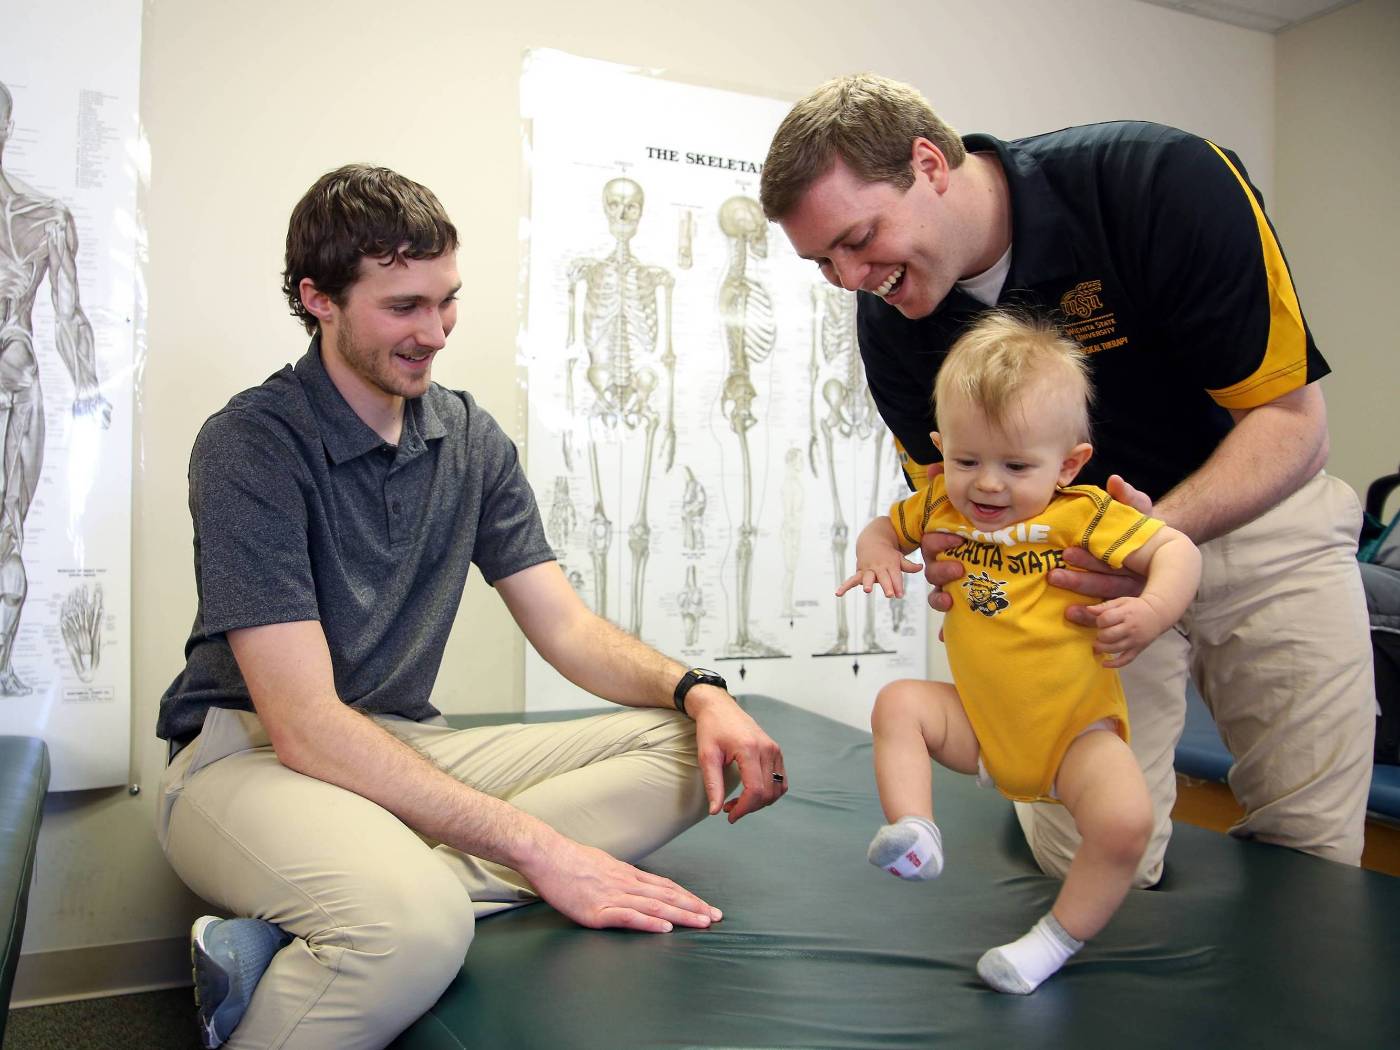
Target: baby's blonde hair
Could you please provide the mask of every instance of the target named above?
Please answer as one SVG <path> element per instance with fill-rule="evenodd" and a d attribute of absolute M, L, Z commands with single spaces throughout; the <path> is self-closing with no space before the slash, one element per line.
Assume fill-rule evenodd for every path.
<path fill-rule="evenodd" d="M 933 394 L 936 419 L 938 404 L 950 405 L 960 400 L 980 410 L 995 427 L 1006 428 L 1012 412 L 1026 405 L 1027 394 L 1038 394 L 1036 406 L 1051 405 L 1064 411 L 1074 428 L 1076 442 L 1090 440 L 1090 410 L 1094 398 L 1086 353 L 1048 321 L 1032 316 L 997 310 L 984 315 L 953 344 L 939 370 Z"/>

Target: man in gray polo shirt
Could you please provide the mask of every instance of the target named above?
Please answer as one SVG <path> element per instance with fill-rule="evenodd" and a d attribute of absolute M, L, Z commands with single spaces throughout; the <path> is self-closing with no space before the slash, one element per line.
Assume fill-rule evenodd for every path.
<path fill-rule="evenodd" d="M 193 946 L 205 1046 L 381 1047 L 433 1003 L 460 968 L 477 916 L 541 897 L 582 925 L 658 932 L 710 925 L 721 912 L 678 885 L 630 865 L 705 815 L 726 811 L 731 822 L 778 799 L 785 789 L 781 750 L 736 704 L 717 675 L 675 663 L 588 611 L 555 564 L 515 446 L 470 395 L 431 384 L 431 364 L 457 319 L 457 233 L 431 191 L 387 170 L 351 165 L 320 178 L 293 211 L 283 289 L 313 338 L 307 354 L 211 416 L 196 439 L 189 472 L 199 604 L 183 670 L 162 699 L 158 732 L 178 749 L 163 779 L 159 835 L 173 867 L 197 894 L 239 918 L 199 920 Z M 572 682 L 632 710 L 563 723 L 453 731 L 444 725 L 430 695 L 472 562 L 499 593 L 531 644 Z M 726 792 L 742 778 L 743 792 L 726 803 Z"/>

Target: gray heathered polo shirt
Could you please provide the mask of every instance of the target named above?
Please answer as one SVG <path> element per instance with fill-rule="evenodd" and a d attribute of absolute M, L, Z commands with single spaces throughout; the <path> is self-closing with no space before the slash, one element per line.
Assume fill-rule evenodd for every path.
<path fill-rule="evenodd" d="M 252 710 L 247 690 L 224 634 L 231 629 L 273 623 L 319 619 L 328 639 L 338 696 L 357 710 L 423 719 L 439 713 L 429 699 L 472 561 L 490 583 L 553 557 L 516 448 L 492 417 L 467 394 L 432 385 L 424 397 L 407 402 L 400 444 L 389 447 L 344 401 L 322 366 L 318 336 L 301 360 L 235 397 L 205 423 L 194 444 L 189 473 L 198 609 L 186 649 L 186 665 L 162 698 L 156 733 L 166 739 L 185 739 L 197 732 L 210 705 Z"/>

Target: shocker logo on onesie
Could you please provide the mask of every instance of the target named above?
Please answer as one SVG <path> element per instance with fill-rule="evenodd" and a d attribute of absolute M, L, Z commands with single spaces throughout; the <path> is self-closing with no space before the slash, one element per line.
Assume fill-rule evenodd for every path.
<path fill-rule="evenodd" d="M 962 584 L 968 591 L 968 597 L 971 609 L 988 617 L 993 617 L 1009 607 L 1009 602 L 1001 588 L 1005 585 L 1006 581 L 994 581 L 985 570 L 970 576 Z"/>

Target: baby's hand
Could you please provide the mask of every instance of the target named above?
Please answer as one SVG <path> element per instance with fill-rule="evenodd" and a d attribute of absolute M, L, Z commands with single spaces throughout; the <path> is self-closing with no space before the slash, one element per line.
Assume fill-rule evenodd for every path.
<path fill-rule="evenodd" d="M 886 554 L 865 557 L 855 573 L 838 587 L 835 593 L 838 598 L 859 585 L 868 594 L 877 583 L 887 598 L 903 597 L 904 591 L 902 574 L 921 571 L 922 567 L 906 558 L 897 550 L 892 549 Z"/>
<path fill-rule="evenodd" d="M 1120 668 L 1132 662 L 1150 643 L 1172 625 L 1147 595 L 1130 597 L 1122 597 L 1087 607 L 1087 611 L 1096 618 L 1098 631 L 1093 651 L 1107 655 L 1102 665 L 1109 668 Z"/>

